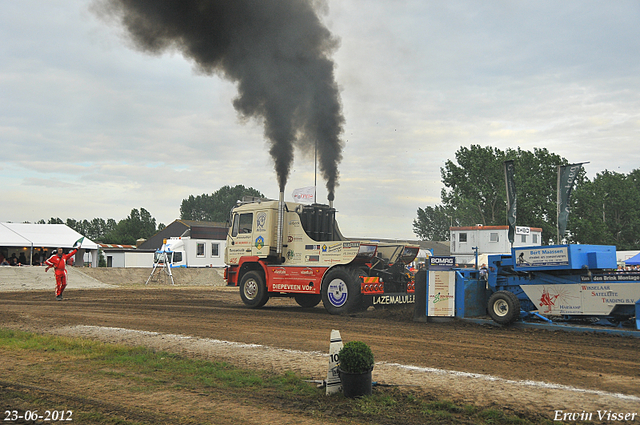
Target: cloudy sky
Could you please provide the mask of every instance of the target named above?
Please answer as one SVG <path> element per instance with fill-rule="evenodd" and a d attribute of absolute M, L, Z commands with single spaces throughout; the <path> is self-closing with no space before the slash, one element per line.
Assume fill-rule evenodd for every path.
<path fill-rule="evenodd" d="M 333 56 L 345 119 L 344 148 L 335 203 L 342 232 L 351 237 L 415 238 L 411 227 L 417 208 L 440 203 L 440 168 L 461 146 L 478 145 L 531 150 L 544 147 L 572 162 L 585 161 L 589 178 L 606 169 L 624 173 L 640 167 L 640 3 L 636 1 L 520 1 L 330 0 L 321 20 L 341 42 Z M 124 219 L 133 208 L 146 208 L 158 221 L 167 224 L 179 217 L 180 202 L 189 195 L 210 194 L 225 185 L 244 184 L 276 199 L 278 187 L 261 122 L 240 120 L 232 104 L 237 88 L 229 81 L 195 72 L 193 64 L 176 52 L 153 57 L 132 49 L 121 29 L 96 17 L 86 0 L 24 0 L 0 2 L 0 174 L 1 196 L 0 221 L 35 221 L 52 217 L 81 219 L 104 218 Z M 314 159 L 297 153 L 286 191 L 288 201 L 294 188 L 314 185 Z M 318 180 L 318 197 L 326 199 L 324 183 Z"/>

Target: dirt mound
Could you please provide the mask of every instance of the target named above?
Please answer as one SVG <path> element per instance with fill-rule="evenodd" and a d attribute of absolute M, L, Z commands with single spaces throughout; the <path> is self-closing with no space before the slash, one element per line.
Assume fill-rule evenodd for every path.
<path fill-rule="evenodd" d="M 128 286 L 143 285 L 147 282 L 152 272 L 152 268 L 80 268 L 80 272 L 101 282 L 114 285 Z M 184 285 L 207 286 L 226 286 L 223 276 L 223 269 L 213 268 L 174 268 L 172 272 L 174 283 L 180 286 Z M 149 285 L 162 284 L 170 284 L 170 279 L 162 269 L 157 269 Z"/>

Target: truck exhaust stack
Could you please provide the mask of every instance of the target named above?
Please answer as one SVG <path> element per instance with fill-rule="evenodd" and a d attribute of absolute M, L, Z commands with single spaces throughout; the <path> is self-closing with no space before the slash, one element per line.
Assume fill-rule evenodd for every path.
<path fill-rule="evenodd" d="M 280 192 L 279 196 L 277 226 L 277 254 L 280 259 L 282 257 L 283 247 L 283 233 L 284 213 L 284 209 L 285 205 L 284 200 L 284 192 Z"/>

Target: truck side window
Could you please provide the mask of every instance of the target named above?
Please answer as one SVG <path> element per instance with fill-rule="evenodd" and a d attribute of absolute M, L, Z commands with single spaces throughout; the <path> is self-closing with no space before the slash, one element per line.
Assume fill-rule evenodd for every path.
<path fill-rule="evenodd" d="M 247 213 L 245 214 L 236 214 L 234 217 L 232 235 L 234 237 L 240 234 L 252 233 L 253 213 Z"/>
<path fill-rule="evenodd" d="M 239 224 L 239 233 L 252 233 L 253 213 L 249 213 L 247 214 L 242 214 L 240 215 Z"/>
<path fill-rule="evenodd" d="M 174 252 L 173 255 L 173 261 L 174 263 L 178 263 L 182 262 L 182 252 Z"/>

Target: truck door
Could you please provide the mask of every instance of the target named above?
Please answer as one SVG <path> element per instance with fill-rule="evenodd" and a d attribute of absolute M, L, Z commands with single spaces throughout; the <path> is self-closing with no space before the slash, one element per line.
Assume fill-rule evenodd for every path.
<path fill-rule="evenodd" d="M 230 238 L 231 247 L 228 247 L 229 258 L 227 260 L 229 264 L 238 264 L 240 256 L 252 256 L 253 226 L 254 215 L 253 212 L 247 212 L 245 213 L 238 213 L 234 215 Z"/>

